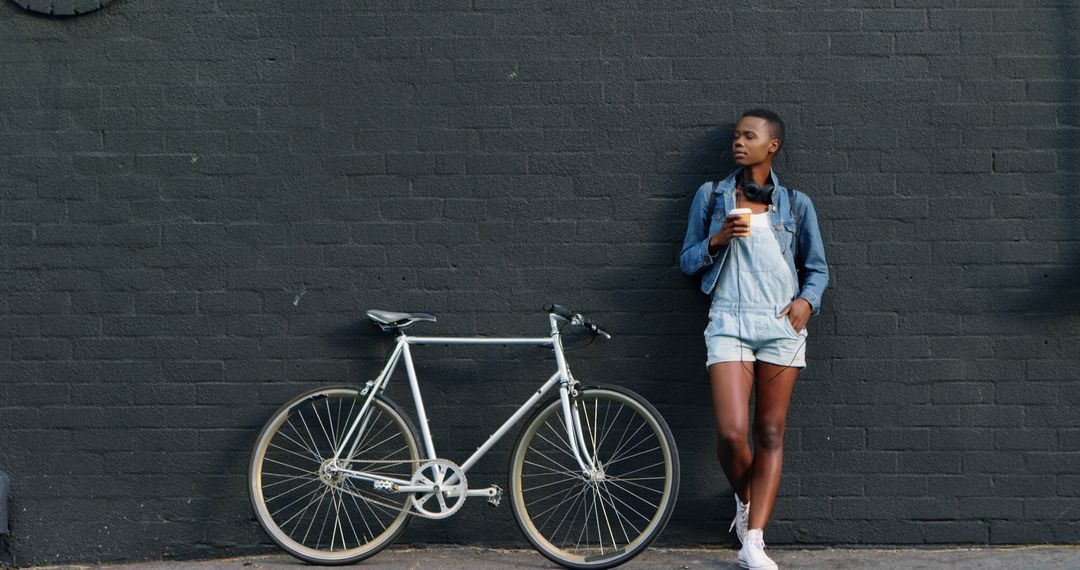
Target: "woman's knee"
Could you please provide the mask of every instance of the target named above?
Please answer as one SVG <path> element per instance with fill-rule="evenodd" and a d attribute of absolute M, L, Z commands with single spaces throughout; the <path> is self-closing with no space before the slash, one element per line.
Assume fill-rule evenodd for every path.
<path fill-rule="evenodd" d="M 772 449 L 779 449 L 783 448 L 785 427 L 783 422 L 763 422 L 756 425 L 754 431 L 754 438 L 755 448 Z"/>
<path fill-rule="evenodd" d="M 732 423 L 733 424 L 722 425 L 718 427 L 717 435 L 718 439 L 718 446 L 725 449 L 732 449 L 739 446 L 748 444 L 748 426 L 744 424 Z"/>

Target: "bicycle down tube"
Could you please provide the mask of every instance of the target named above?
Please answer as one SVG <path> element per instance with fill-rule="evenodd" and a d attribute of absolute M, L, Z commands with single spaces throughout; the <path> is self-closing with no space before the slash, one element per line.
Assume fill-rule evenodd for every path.
<path fill-rule="evenodd" d="M 577 412 L 570 402 L 570 388 L 574 385 L 566 362 L 556 319 L 566 320 L 553 314 L 550 318 L 552 330 L 551 337 L 521 338 L 466 337 L 432 337 L 408 336 L 403 332 L 397 337 L 395 348 L 379 376 L 365 385 L 366 398 L 360 411 L 335 451 L 334 464 L 344 456 L 353 457 L 362 439 L 368 419 L 368 411 L 374 396 L 385 388 L 400 361 L 404 359 L 425 452 L 430 460 L 438 459 L 435 449 L 409 345 L 516 345 L 549 346 L 554 350 L 558 370 L 519 407 L 461 466 L 462 472 L 466 472 L 477 462 L 558 383 L 563 416 L 568 442 L 581 469 L 585 472 L 595 469 Z M 354 478 L 370 481 L 388 481 L 402 485 L 410 485 L 409 481 L 342 468 L 340 472 Z"/>

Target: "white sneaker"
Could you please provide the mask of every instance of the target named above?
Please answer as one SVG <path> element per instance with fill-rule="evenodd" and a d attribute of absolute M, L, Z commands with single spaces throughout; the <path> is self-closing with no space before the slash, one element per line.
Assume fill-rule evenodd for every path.
<path fill-rule="evenodd" d="M 752 570 L 777 570 L 777 565 L 764 553 L 765 545 L 763 539 L 763 529 L 752 529 L 747 531 L 747 535 L 746 540 L 739 552 L 737 559 L 740 567 Z"/>
<path fill-rule="evenodd" d="M 744 544 L 747 532 L 750 502 L 742 503 L 736 492 L 735 497 L 737 506 L 736 510 L 736 514 L 729 528 L 729 532 L 734 529 L 741 544 Z"/>

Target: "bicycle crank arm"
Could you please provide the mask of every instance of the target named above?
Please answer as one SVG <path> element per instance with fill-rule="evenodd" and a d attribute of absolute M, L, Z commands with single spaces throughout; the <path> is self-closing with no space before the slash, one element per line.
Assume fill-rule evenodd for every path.
<path fill-rule="evenodd" d="M 402 485 L 394 485 L 392 489 L 394 492 L 405 493 L 426 493 L 443 492 L 448 494 L 451 494 L 454 488 L 446 486 L 441 487 L 434 485 L 419 485 L 406 484 Z"/>
<path fill-rule="evenodd" d="M 480 489 L 471 489 L 466 491 L 465 494 L 468 497 L 474 497 L 478 496 L 483 497 L 494 497 L 501 494 L 501 489 L 496 486 Z M 451 491 L 450 496 L 456 496 L 456 494 Z"/>

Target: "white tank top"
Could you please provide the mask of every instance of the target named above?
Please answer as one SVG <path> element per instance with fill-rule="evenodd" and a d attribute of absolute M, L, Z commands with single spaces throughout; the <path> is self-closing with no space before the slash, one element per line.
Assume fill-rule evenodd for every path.
<path fill-rule="evenodd" d="M 750 218 L 750 223 L 751 227 L 759 227 L 767 229 L 770 229 L 769 213 L 765 212 L 760 214 L 751 214 Z"/>

